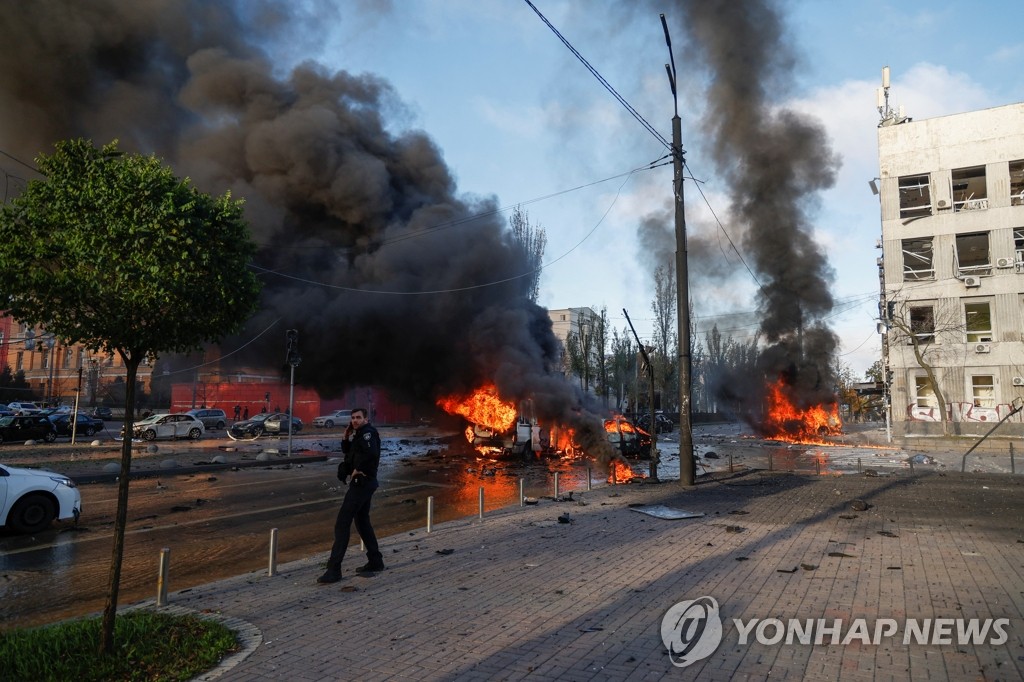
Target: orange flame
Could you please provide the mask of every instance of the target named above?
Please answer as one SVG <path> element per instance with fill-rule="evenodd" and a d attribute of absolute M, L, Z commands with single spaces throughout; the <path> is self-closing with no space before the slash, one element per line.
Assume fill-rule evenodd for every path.
<path fill-rule="evenodd" d="M 608 482 L 617 484 L 620 483 L 627 483 L 637 476 L 627 462 L 620 459 L 612 459 L 609 465 L 609 471 Z"/>
<path fill-rule="evenodd" d="M 517 413 L 515 404 L 501 400 L 495 387 L 492 383 L 476 389 L 470 396 L 448 396 L 437 399 L 437 405 L 450 414 L 457 414 L 462 416 L 472 423 L 500 432 L 506 431 L 512 427 L 516 420 Z"/>
<path fill-rule="evenodd" d="M 833 404 L 830 409 L 826 405 L 820 404 L 801 409 L 794 405 L 788 396 L 785 384 L 781 379 L 769 386 L 767 400 L 767 415 L 761 427 L 767 437 L 777 440 L 796 443 L 823 443 L 822 437 L 826 435 L 839 435 L 842 431 L 842 424 L 837 405 Z"/>

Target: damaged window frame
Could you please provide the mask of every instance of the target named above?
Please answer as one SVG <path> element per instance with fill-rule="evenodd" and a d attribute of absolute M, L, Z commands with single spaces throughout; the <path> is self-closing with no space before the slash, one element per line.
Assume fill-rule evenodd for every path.
<path fill-rule="evenodd" d="M 1024 160 L 1014 160 L 1009 162 L 1010 206 L 1024 206 Z"/>
<path fill-rule="evenodd" d="M 984 210 L 990 208 L 987 193 L 986 166 L 982 165 L 955 169 L 950 172 L 954 212 L 977 210 Z"/>
<path fill-rule="evenodd" d="M 930 183 L 930 177 L 928 173 L 898 177 L 900 218 L 924 217 L 932 215 Z"/>
<path fill-rule="evenodd" d="M 936 339 L 935 328 L 935 324 L 934 305 L 930 305 L 913 306 L 908 309 L 907 316 L 907 322 L 910 332 L 917 342 L 925 344 L 934 343 Z M 907 345 L 913 345 L 913 340 L 908 338 Z"/>
<path fill-rule="evenodd" d="M 994 338 L 992 319 L 992 308 L 991 301 L 985 300 L 970 299 L 964 301 L 964 311 L 966 343 L 992 343 Z"/>
<path fill-rule="evenodd" d="M 914 374 L 914 403 L 917 408 L 929 409 L 938 407 L 935 389 L 926 373 Z"/>
<path fill-rule="evenodd" d="M 990 276 L 992 272 L 989 232 L 974 232 L 955 235 L 954 257 L 957 277 L 962 278 L 966 276 Z M 984 246 L 984 257 L 980 258 L 972 253 L 976 250 L 981 251 L 975 244 L 983 242 Z"/>
<path fill-rule="evenodd" d="M 930 238 L 922 239 L 903 239 L 901 245 L 903 260 L 903 281 L 935 280 L 933 240 Z"/>
<path fill-rule="evenodd" d="M 996 408 L 995 376 L 991 374 L 972 374 L 970 377 L 970 384 L 972 392 L 970 398 L 974 407 L 985 408 Z"/>

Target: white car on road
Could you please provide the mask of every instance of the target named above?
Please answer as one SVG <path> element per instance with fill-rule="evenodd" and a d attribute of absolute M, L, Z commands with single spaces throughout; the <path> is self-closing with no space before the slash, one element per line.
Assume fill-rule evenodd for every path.
<path fill-rule="evenodd" d="M 194 440 L 201 438 L 205 430 L 203 422 L 191 414 L 155 414 L 133 424 L 133 438 L 140 438 L 147 441 L 151 441 L 160 438 L 174 439 L 179 438 L 188 438 Z"/>
<path fill-rule="evenodd" d="M 344 410 L 336 410 L 327 415 L 319 416 L 313 420 L 314 427 L 332 428 L 336 426 L 347 427 L 351 421 L 351 410 L 346 409 Z"/>
<path fill-rule="evenodd" d="M 73 519 L 77 522 L 82 506 L 80 493 L 73 481 L 66 476 L 42 469 L 28 469 L 0 465 L 0 526 L 8 527 L 19 533 L 35 533 L 44 530 L 56 519 L 62 520 Z"/>

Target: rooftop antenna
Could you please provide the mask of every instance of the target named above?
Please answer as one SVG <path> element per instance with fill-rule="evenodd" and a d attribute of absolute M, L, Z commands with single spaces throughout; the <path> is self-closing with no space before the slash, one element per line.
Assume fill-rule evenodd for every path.
<path fill-rule="evenodd" d="M 877 109 L 881 117 L 879 127 L 888 126 L 908 122 L 912 120 L 904 115 L 903 107 L 901 104 L 898 110 L 894 110 L 889 101 L 890 79 L 890 66 L 885 66 L 882 70 L 882 87 L 877 89 Z"/>

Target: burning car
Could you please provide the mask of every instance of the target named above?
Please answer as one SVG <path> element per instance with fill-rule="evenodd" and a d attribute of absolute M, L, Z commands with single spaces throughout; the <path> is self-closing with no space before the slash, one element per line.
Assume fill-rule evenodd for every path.
<path fill-rule="evenodd" d="M 629 457 L 650 458 L 653 440 L 650 434 L 634 425 L 627 418 L 620 416 L 605 420 L 604 425 L 608 440 L 617 451 L 624 456 Z"/>

